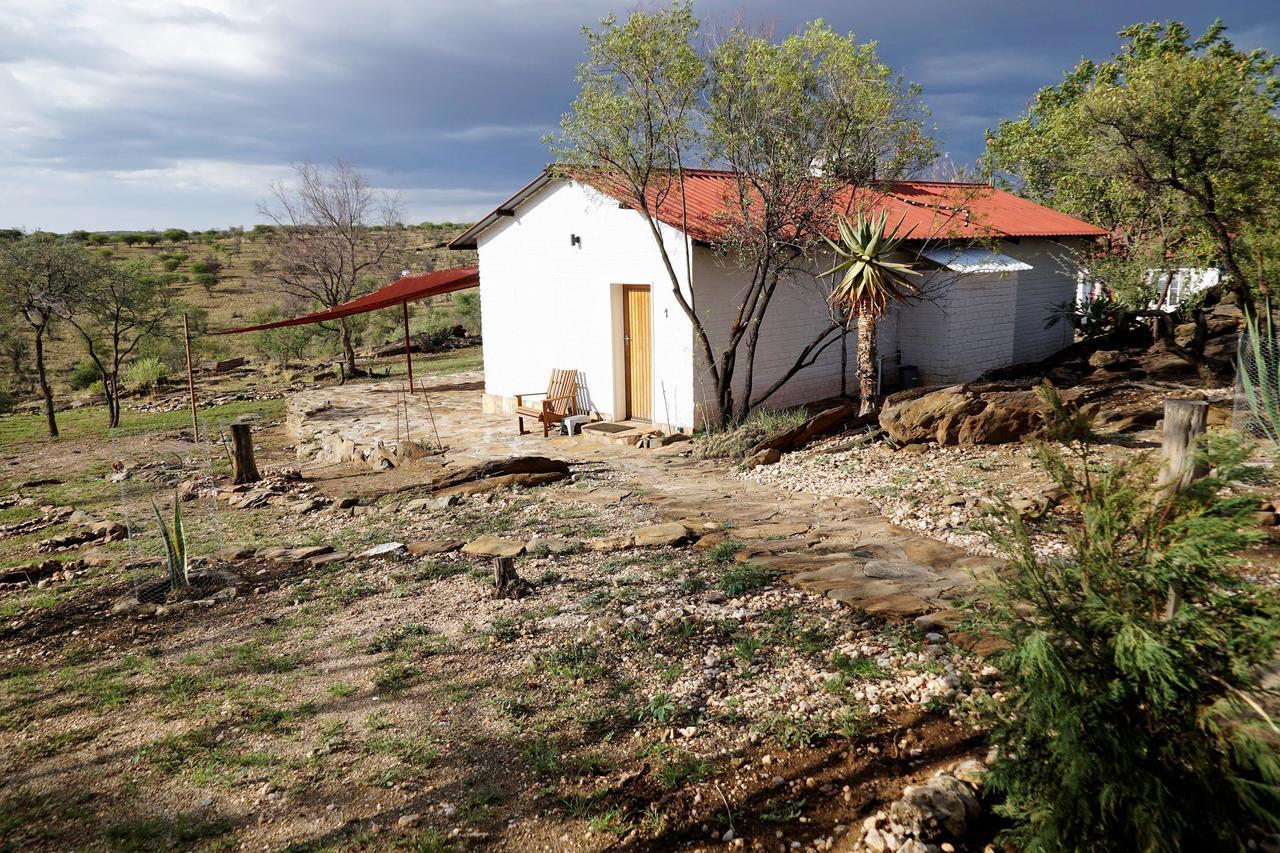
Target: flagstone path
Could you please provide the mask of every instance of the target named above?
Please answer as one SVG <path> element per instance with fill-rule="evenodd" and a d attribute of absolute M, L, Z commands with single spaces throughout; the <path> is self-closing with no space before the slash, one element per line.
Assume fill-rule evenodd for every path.
<path fill-rule="evenodd" d="M 302 454 L 321 463 L 343 462 L 386 467 L 396 466 L 421 453 L 420 445 L 406 453 L 405 429 L 406 415 L 411 439 L 433 444 L 436 432 L 445 446 L 444 462 L 460 464 L 533 454 L 565 459 L 592 473 L 580 482 L 546 488 L 558 498 L 608 506 L 624 502 L 650 506 L 661 521 L 680 521 L 693 531 L 704 532 L 741 545 L 735 558 L 778 571 L 788 582 L 886 619 L 913 620 L 923 628 L 950 628 L 961 619 L 955 604 L 975 590 L 975 579 L 1001 564 L 996 558 L 977 555 L 888 522 L 868 500 L 780 492 L 736 476 L 725 462 L 690 458 L 687 442 L 649 450 L 606 444 L 580 437 L 517 436 L 513 417 L 482 414 L 476 374 L 428 381 L 427 393 L 406 399 L 396 384 L 384 383 L 327 388 L 295 394 L 288 400 L 288 427 Z"/>

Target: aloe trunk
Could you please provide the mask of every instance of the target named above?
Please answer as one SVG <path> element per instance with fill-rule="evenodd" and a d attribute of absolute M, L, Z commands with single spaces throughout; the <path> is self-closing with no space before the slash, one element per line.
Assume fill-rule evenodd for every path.
<path fill-rule="evenodd" d="M 858 315 L 856 348 L 857 360 L 857 371 L 860 399 L 860 414 L 864 415 L 874 411 L 878 408 L 877 389 L 876 348 L 877 318 L 871 311 L 863 311 Z"/>

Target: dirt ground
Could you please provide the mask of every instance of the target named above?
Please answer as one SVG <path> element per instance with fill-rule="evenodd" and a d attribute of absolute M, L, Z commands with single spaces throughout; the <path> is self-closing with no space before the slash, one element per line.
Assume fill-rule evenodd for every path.
<path fill-rule="evenodd" d="M 6 849 L 507 849 L 520 850 L 688 849 L 841 849 L 852 830 L 910 781 L 985 751 L 965 706 L 995 690 L 981 662 L 950 646 L 938 654 L 913 630 L 889 627 L 716 552 L 687 547 L 535 554 L 519 562 L 531 593 L 518 600 L 493 599 L 490 560 L 453 552 L 332 561 L 271 557 L 271 548 L 324 545 L 351 554 L 378 543 L 471 538 L 482 533 L 552 542 L 605 536 L 654 521 L 652 510 L 634 499 L 599 500 L 600 488 L 626 485 L 606 463 L 581 465 L 567 484 L 465 499 L 459 506 L 404 508 L 414 498 L 412 469 L 378 475 L 330 465 L 285 483 L 280 503 L 234 511 L 201 496 L 184 506 L 200 554 L 235 578 L 235 598 L 117 613 L 112 608 L 162 573 L 150 502 L 169 508 L 174 484 L 225 476 L 225 463 L 196 447 L 183 454 L 181 431 L 62 443 L 34 471 L 24 450 L 9 460 L 4 524 L 41 520 L 53 506 L 73 507 L 95 518 L 129 517 L 133 538 L 50 553 L 72 573 L 39 585 L 0 591 L 0 843 Z M 3 566 L 29 565 L 40 543 L 75 530 L 65 519 L 3 540 Z M 268 473 L 296 466 L 278 422 L 258 428 L 259 464 Z M 128 474 L 112 483 L 113 464 Z"/>
<path fill-rule="evenodd" d="M 910 454 L 833 439 L 751 473 L 711 460 L 668 469 L 662 459 L 602 453 L 572 457 L 570 477 L 553 485 L 470 495 L 451 505 L 427 498 L 432 462 L 385 471 L 298 462 L 283 424 L 283 404 L 267 395 L 210 409 L 211 422 L 256 415 L 257 457 L 270 491 L 245 509 L 215 495 L 230 473 L 220 445 L 190 443 L 179 412 L 130 419 L 133 433 L 5 446 L 0 460 L 0 573 L 38 572 L 38 583 L 0 583 L 0 849 L 563 850 L 854 850 L 860 827 L 914 782 L 988 753 L 975 709 L 1003 699 L 994 667 L 910 622 L 884 622 L 740 558 L 737 546 L 680 546 L 592 550 L 590 545 L 662 520 L 652 494 L 655 477 L 700 476 L 700 492 L 677 480 L 673 487 L 748 505 L 747 491 L 858 497 L 907 527 L 979 552 L 973 521 L 992 494 L 1031 498 L 1044 487 L 1023 445 Z M 166 520 L 182 495 L 183 518 L 205 585 L 176 601 L 142 594 L 165 576 L 154 506 Z M 457 549 L 483 534 L 530 543 L 516 564 L 527 590 L 518 600 L 493 597 L 493 561 Z M 1000 827 L 987 815 L 953 847 L 981 851 Z M 1275 538 L 1252 551 L 1246 568 L 1275 581 Z M 461 374 L 424 378 L 445 393 L 477 393 Z M 1143 452 L 1153 437 L 1139 433 L 1108 446 L 1107 453 Z M 103 521 L 123 522 L 129 532 L 84 539 Z M 387 542 L 410 544 L 373 557 L 360 552 Z M 529 445 L 565 455 L 556 443 Z"/>

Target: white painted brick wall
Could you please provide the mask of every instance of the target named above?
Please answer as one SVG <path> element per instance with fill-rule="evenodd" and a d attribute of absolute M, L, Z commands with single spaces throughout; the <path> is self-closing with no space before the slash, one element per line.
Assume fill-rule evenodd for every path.
<path fill-rule="evenodd" d="M 1069 323 L 1060 322 L 1051 328 L 1045 329 L 1046 320 L 1054 306 L 1074 299 L 1078 273 L 1068 248 L 1052 241 L 1023 239 L 1019 243 L 1005 242 L 1001 251 L 1034 266 L 1032 270 L 1018 272 L 1018 297 L 1016 309 L 1016 331 L 1014 343 L 1014 363 L 1027 363 L 1041 360 L 1069 345 L 1073 339 L 1073 331 Z"/>
<path fill-rule="evenodd" d="M 793 281 L 781 281 L 765 314 L 756 355 L 751 397 L 757 397 L 790 369 L 802 349 L 829 321 L 825 294 L 809 279 L 801 277 Z M 694 257 L 694 280 L 698 295 L 697 310 L 718 357 L 729 336 L 733 321 L 749 284 L 748 275 L 727 258 L 721 258 L 705 247 L 697 247 Z M 814 363 L 800 371 L 766 401 L 765 406 L 779 409 L 837 395 L 841 389 L 841 335 L 832 332 L 832 343 L 821 352 Z M 700 347 L 695 345 L 694 375 L 698 405 L 710 418 L 717 410 L 715 386 Z M 747 343 L 745 337 L 739 348 L 735 379 L 735 397 L 740 400 L 746 381 Z M 853 333 L 847 336 L 850 388 L 856 385 L 852 362 L 854 357 Z"/>

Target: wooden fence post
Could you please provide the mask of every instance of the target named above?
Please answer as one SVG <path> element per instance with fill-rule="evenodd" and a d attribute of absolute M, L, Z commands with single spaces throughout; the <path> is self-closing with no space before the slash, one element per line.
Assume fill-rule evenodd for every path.
<path fill-rule="evenodd" d="M 1162 439 L 1162 453 L 1163 461 L 1158 486 L 1162 496 L 1166 498 L 1184 490 L 1196 479 L 1205 475 L 1205 470 L 1195 465 L 1192 449 L 1195 439 L 1206 430 L 1208 403 L 1204 401 L 1184 400 L 1165 400 Z"/>
<path fill-rule="evenodd" d="M 253 448 L 251 429 L 250 424 L 232 424 L 230 428 L 232 439 L 232 456 L 233 484 L 240 485 L 259 481 L 261 476 L 256 466 Z"/>
<path fill-rule="evenodd" d="M 1187 488 L 1197 479 L 1204 476 L 1206 472 L 1202 466 L 1196 464 L 1192 451 L 1195 440 L 1206 429 L 1208 404 L 1204 401 L 1182 400 L 1165 400 L 1162 438 L 1162 453 L 1163 461 L 1157 483 L 1157 495 L 1160 500 L 1167 500 Z M 1174 586 L 1169 589 L 1164 616 L 1165 621 L 1171 620 L 1181 606 L 1182 600 L 1181 591 Z"/>
<path fill-rule="evenodd" d="M 184 312 L 183 319 L 186 363 L 193 431 L 193 438 L 195 442 L 199 442 L 199 432 L 196 396 L 194 381 L 188 315 Z"/>

